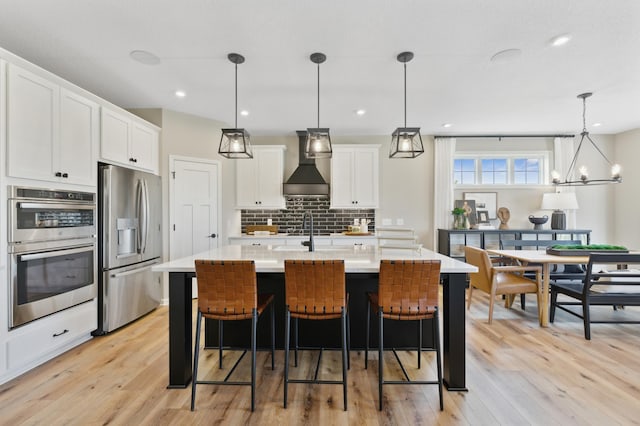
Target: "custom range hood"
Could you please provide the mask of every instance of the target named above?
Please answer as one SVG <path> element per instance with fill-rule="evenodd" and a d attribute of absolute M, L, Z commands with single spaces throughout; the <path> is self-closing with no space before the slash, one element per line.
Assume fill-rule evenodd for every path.
<path fill-rule="evenodd" d="M 284 195 L 300 195 L 329 196 L 329 184 L 325 182 L 322 176 L 316 167 L 315 160 L 306 158 L 304 154 L 307 136 L 307 131 L 296 131 L 299 139 L 299 164 L 297 168 L 289 178 L 283 185 L 283 191 Z"/>

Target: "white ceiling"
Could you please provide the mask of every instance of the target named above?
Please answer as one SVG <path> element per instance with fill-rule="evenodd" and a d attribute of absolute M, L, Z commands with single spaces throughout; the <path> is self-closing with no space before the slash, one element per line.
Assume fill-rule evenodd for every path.
<path fill-rule="evenodd" d="M 327 61 L 320 66 L 320 127 L 330 127 L 332 135 L 387 135 L 403 124 L 403 70 L 395 55 L 405 50 L 413 51 L 416 57 L 407 65 L 407 126 L 421 126 L 423 134 L 512 134 L 579 133 L 582 126 L 582 106 L 576 95 L 590 90 L 595 94 L 587 101 L 587 126 L 591 132 L 609 134 L 640 127 L 640 0 L 217 0 L 0 0 L 0 46 L 65 78 L 125 108 L 161 107 L 223 121 L 234 126 L 234 66 L 226 59 L 229 52 L 244 54 L 246 62 L 238 67 L 238 108 L 250 110 L 249 117 L 238 117 L 238 126 L 247 128 L 252 135 L 294 134 L 295 130 L 316 126 L 316 66 L 308 58 L 315 51 L 326 53 Z M 128 56 L 131 50 L 146 50 L 158 56 L 162 62 L 154 66 L 137 63 Z M 496 52 L 511 48 L 521 49 L 521 56 L 501 61 L 489 61 Z M 550 47 L 550 38 L 568 32 L 573 39 L 563 47 Z M 188 94 L 181 100 L 173 95 L 177 88 Z M 366 108 L 367 114 L 359 118 L 353 111 Z M 595 121 L 603 124 L 597 128 L 590 127 Z"/>

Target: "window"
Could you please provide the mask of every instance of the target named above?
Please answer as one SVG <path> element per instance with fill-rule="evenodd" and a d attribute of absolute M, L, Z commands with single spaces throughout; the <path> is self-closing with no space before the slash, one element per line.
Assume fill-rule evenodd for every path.
<path fill-rule="evenodd" d="M 548 152 L 529 152 L 525 155 L 521 152 L 505 154 L 468 153 L 454 156 L 453 175 L 454 185 L 540 185 L 548 183 L 546 178 L 548 166 Z"/>

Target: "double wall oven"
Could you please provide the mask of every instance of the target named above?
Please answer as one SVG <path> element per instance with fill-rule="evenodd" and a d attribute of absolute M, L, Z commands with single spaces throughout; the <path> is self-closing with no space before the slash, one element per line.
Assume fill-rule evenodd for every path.
<path fill-rule="evenodd" d="M 96 244 L 96 195 L 92 193 L 10 186 L 8 204 L 8 250 L 10 273 L 10 327 L 13 328 L 34 320 L 95 298 L 97 293 Z"/>

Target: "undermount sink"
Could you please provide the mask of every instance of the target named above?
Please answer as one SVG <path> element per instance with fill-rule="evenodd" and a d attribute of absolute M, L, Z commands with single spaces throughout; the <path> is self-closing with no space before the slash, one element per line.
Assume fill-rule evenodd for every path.
<path fill-rule="evenodd" d="M 292 252 L 304 252 L 309 251 L 309 248 L 305 246 L 283 245 L 285 246 L 277 246 L 272 249 L 273 251 Z M 316 246 L 313 251 L 320 252 L 343 251 L 351 251 L 353 247 L 349 246 Z"/>

